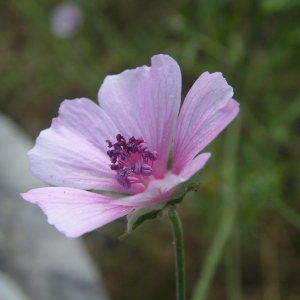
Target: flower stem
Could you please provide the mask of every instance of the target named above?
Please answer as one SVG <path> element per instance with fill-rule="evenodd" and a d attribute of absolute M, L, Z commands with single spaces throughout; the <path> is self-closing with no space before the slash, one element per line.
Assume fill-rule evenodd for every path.
<path fill-rule="evenodd" d="M 183 238 L 183 234 L 181 222 L 178 214 L 176 210 L 176 206 L 171 206 L 168 213 L 169 218 L 171 222 L 172 229 L 174 240 L 175 263 L 176 271 L 176 295 L 177 295 L 176 299 L 179 300 L 185 300 L 185 270 L 184 255 Z"/>

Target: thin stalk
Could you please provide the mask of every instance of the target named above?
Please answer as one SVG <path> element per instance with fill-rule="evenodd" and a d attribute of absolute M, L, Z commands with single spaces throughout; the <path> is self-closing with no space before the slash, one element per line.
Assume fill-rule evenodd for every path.
<path fill-rule="evenodd" d="M 185 266 L 184 255 L 183 234 L 182 227 L 180 219 L 175 206 L 171 206 L 169 210 L 168 215 L 171 223 L 174 240 L 173 244 L 174 244 L 175 259 L 176 277 L 176 300 L 186 300 L 185 294 L 186 296 L 185 285 Z"/>
<path fill-rule="evenodd" d="M 240 128 L 241 116 L 239 116 L 234 125 L 236 126 L 231 126 L 226 132 L 224 149 L 223 153 L 224 153 L 222 168 L 222 178 L 223 182 L 222 191 L 222 196 L 224 205 L 220 223 L 214 238 L 210 247 L 201 273 L 196 284 L 196 287 L 191 300 L 202 300 L 206 299 L 207 295 L 212 279 L 220 260 L 226 244 L 231 234 L 236 217 L 237 207 L 235 180 L 235 169 L 237 152 L 240 133 Z"/>
<path fill-rule="evenodd" d="M 209 249 L 205 263 L 198 281 L 193 295 L 192 300 L 205 300 L 214 274 L 219 262 L 225 246 L 227 241 L 229 237 L 234 223 L 235 213 L 235 208 L 228 205 L 224 209 L 223 214 L 213 241 Z"/>
<path fill-rule="evenodd" d="M 300 229 L 300 215 L 294 210 L 290 207 L 284 202 L 278 199 L 274 204 L 275 209 L 289 222 L 299 229 Z"/>
<path fill-rule="evenodd" d="M 225 256 L 226 264 L 226 268 L 227 290 L 227 299 L 234 300 L 242 300 L 243 298 L 242 294 L 241 269 L 241 255 L 240 251 L 239 232 L 238 228 L 235 226 L 231 235 L 229 242 L 229 246 L 226 252 L 226 258 Z"/>

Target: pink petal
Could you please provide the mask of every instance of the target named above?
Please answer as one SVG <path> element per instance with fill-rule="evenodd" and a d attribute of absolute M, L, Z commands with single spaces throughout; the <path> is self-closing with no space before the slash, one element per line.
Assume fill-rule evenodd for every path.
<path fill-rule="evenodd" d="M 142 207 L 156 203 L 165 201 L 169 199 L 173 192 L 175 187 L 181 183 L 185 181 L 178 176 L 173 174 L 169 174 L 164 178 L 160 180 L 154 180 L 150 182 L 146 190 L 142 193 L 127 197 L 123 198 L 115 199 L 114 203 L 122 205 L 127 205 L 131 206 Z"/>
<path fill-rule="evenodd" d="M 132 136 L 138 137 L 142 136 L 148 144 L 149 149 L 157 151 L 159 156 L 155 164 L 153 174 L 157 177 L 162 177 L 166 170 L 167 162 L 171 141 L 174 134 L 176 121 L 180 105 L 181 89 L 181 76 L 180 69 L 176 61 L 166 55 L 157 55 L 152 57 L 152 67 L 145 66 L 132 70 L 125 71 L 118 75 L 107 76 L 99 91 L 98 97 L 100 105 L 109 116 L 111 117 L 126 139 Z"/>
<path fill-rule="evenodd" d="M 28 153 L 32 172 L 37 177 L 52 185 L 59 186 L 65 186 L 84 189 L 109 190 L 123 192 L 125 191 L 123 187 L 117 183 L 114 177 L 115 173 L 110 168 L 110 160 L 106 153 L 107 149 L 106 139 L 115 139 L 115 134 L 118 130 L 112 121 L 98 105 L 87 99 L 66 100 L 62 103 L 59 112 L 59 116 L 53 120 L 50 128 L 41 132 L 36 141 L 35 147 Z M 142 190 L 136 185 L 136 189 L 126 190 L 126 193 L 137 192 Z"/>
<path fill-rule="evenodd" d="M 108 223 L 129 213 L 133 208 L 131 207 L 112 204 L 112 202 L 115 198 L 75 189 L 69 188 L 46 187 L 44 188 L 35 189 L 21 195 L 25 200 L 39 205 L 40 207 L 48 217 L 48 222 L 53 225 L 59 230 L 69 237 L 77 237 L 87 232 L 91 231 Z"/>
<path fill-rule="evenodd" d="M 180 112 L 177 125 L 174 144 L 174 165 L 172 169 L 172 173 L 179 174 L 184 165 L 191 160 L 207 145 L 235 118 L 239 111 L 239 104 L 234 100 L 230 98 L 233 96 L 233 89 L 227 83 L 220 72 L 211 74 L 205 71 L 197 80 L 187 95 Z"/>
<path fill-rule="evenodd" d="M 201 169 L 202 169 L 210 157 L 212 155 L 209 153 L 204 153 L 200 154 L 192 160 L 186 163 L 184 167 L 182 169 L 179 175 L 180 179 L 181 177 L 183 181 L 187 181 L 189 179 L 194 175 Z"/>

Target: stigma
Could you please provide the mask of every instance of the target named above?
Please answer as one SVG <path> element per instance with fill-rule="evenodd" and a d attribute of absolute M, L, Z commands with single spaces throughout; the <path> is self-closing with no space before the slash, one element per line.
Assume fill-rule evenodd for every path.
<path fill-rule="evenodd" d="M 147 143 L 141 137 L 139 138 L 132 137 L 127 141 L 121 134 L 117 134 L 116 138 L 117 142 L 113 143 L 109 140 L 105 140 L 108 144 L 108 148 L 111 148 L 107 152 L 111 162 L 110 169 L 116 172 L 115 179 L 116 177 L 116 181 L 126 189 L 129 189 L 133 183 L 144 183 L 146 178 L 152 175 L 153 169 L 153 163 L 157 158 L 159 154 L 155 151 L 149 149 Z"/>

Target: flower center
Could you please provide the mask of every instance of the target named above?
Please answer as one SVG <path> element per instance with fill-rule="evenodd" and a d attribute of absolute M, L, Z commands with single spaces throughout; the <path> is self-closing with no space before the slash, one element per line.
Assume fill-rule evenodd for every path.
<path fill-rule="evenodd" d="M 116 135 L 117 142 L 113 144 L 111 141 L 107 140 L 108 146 L 112 150 L 108 150 L 107 153 L 110 158 L 111 163 L 110 168 L 118 173 L 115 177 L 118 183 L 124 187 L 124 188 L 129 189 L 133 183 L 145 183 L 145 176 L 148 177 L 152 175 L 152 171 L 153 163 L 158 157 L 158 153 L 155 151 L 149 149 L 147 143 L 141 137 L 136 139 L 137 138 L 131 137 L 127 142 L 125 138 L 120 134 Z"/>

